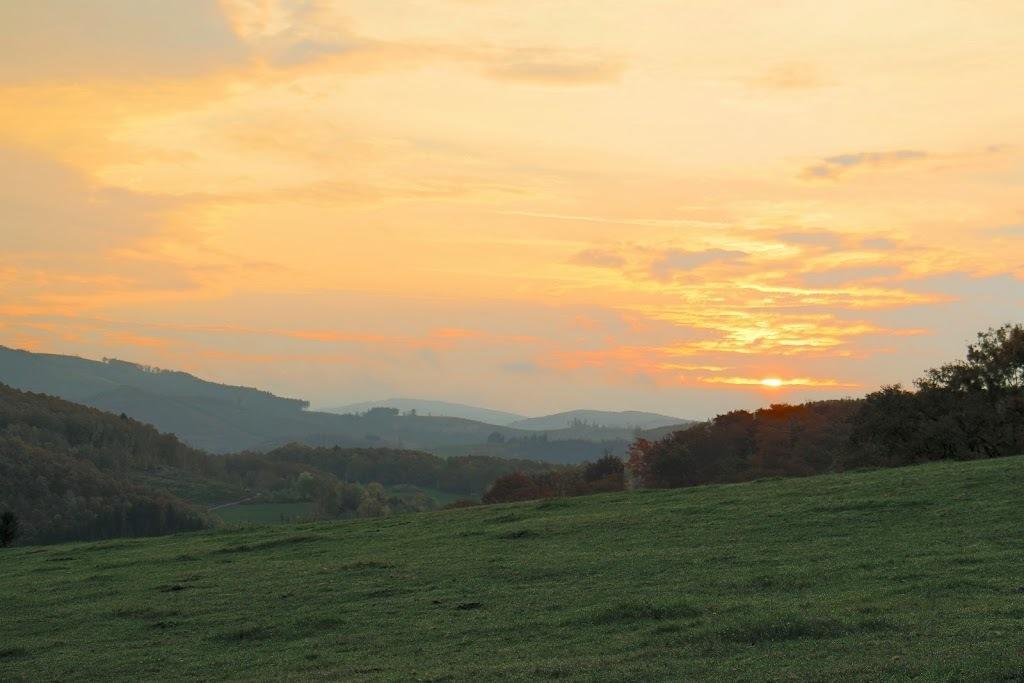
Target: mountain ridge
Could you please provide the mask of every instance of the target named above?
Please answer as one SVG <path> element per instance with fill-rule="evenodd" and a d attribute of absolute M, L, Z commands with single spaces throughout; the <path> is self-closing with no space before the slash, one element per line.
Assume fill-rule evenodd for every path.
<path fill-rule="evenodd" d="M 375 408 L 393 408 L 403 411 L 416 410 L 418 414 L 426 416 L 451 417 L 475 420 L 498 426 L 508 426 L 514 422 L 525 419 L 525 415 L 461 403 L 429 399 L 395 397 L 382 400 L 357 402 L 337 407 L 325 408 L 321 412 L 340 414 L 359 414 Z"/>
<path fill-rule="evenodd" d="M 115 359 L 91 360 L 73 356 L 37 353 L 0 346 L 0 381 L 21 390 L 43 393 L 133 418 L 172 433 L 190 446 L 220 454 L 249 450 L 264 451 L 292 441 L 322 446 L 414 448 L 444 455 L 487 454 L 509 458 L 528 458 L 552 462 L 567 463 L 599 458 L 607 451 L 622 455 L 635 434 L 633 429 L 600 427 L 581 421 L 546 430 L 520 429 L 466 418 L 400 414 L 398 410 L 369 411 L 360 415 L 310 411 L 306 400 L 280 397 L 264 390 L 211 382 L 180 371 L 159 369 Z"/>

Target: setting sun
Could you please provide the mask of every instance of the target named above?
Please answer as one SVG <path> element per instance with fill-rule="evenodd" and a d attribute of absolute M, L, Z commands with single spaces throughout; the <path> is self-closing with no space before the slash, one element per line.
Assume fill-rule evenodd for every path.
<path fill-rule="evenodd" d="M 787 401 L 837 398 L 915 379 L 915 369 L 952 356 L 975 330 L 1016 317 L 1022 302 L 1024 118 L 1019 2 L 863 2 L 559 3 L 557 12 L 540 2 L 426 0 L 393 5 L 369 0 L 196 0 L 186 3 L 103 0 L 64 18 L 76 1 L 0 2 L 0 345 L 40 352 L 120 358 L 310 400 L 316 408 L 403 395 L 490 406 L 515 413 L 637 408 L 695 419 L 763 404 L 765 388 L 785 388 Z"/>

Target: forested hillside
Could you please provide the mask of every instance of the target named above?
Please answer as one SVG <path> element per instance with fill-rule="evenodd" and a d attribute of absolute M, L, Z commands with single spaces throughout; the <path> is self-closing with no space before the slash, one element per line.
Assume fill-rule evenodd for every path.
<path fill-rule="evenodd" d="M 139 472 L 168 468 L 204 477 L 210 472 L 208 457 L 153 429 L 126 418 L 122 418 L 43 395 L 16 391 L 0 384 L 0 509 L 14 511 L 20 521 L 24 541 L 33 542 L 157 534 L 201 528 L 211 523 L 200 510 L 174 496 L 139 484 L 132 475 Z"/>
<path fill-rule="evenodd" d="M 270 460 L 308 465 L 336 476 L 339 480 L 361 483 L 375 482 L 388 486 L 402 484 L 413 485 L 449 493 L 479 497 L 499 477 L 515 471 L 528 472 L 548 472 L 554 469 L 551 464 L 535 461 L 482 456 L 459 456 L 443 458 L 425 452 L 377 448 L 373 449 L 316 448 L 299 444 L 292 444 L 269 452 L 265 457 Z"/>
<path fill-rule="evenodd" d="M 252 452 L 217 457 L 193 448 L 141 422 L 46 395 L 24 392 L 0 384 L 0 512 L 11 511 L 20 521 L 21 543 L 161 534 L 203 528 L 214 523 L 204 511 L 211 505 L 244 499 L 278 503 L 308 501 L 316 518 L 377 515 L 434 508 L 438 504 L 417 487 L 460 496 L 481 496 L 495 479 L 516 470 L 535 472 L 551 470 L 551 464 L 480 456 L 445 459 L 423 452 L 382 449 L 318 449 L 294 444 L 266 454 Z M 386 492 L 384 486 L 407 487 L 406 494 Z"/>

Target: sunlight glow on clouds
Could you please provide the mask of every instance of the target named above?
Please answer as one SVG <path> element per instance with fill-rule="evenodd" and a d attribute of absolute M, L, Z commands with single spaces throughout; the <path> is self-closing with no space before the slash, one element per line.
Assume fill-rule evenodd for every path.
<path fill-rule="evenodd" d="M 1019 2 L 780 2 L 759 8 L 740 0 L 705 3 L 509 0 L 463 1 L 196 0 L 168 3 L 143 0 L 36 0 L 0 9 L 0 343 L 45 351 L 122 357 L 331 404 L 396 395 L 420 395 L 530 412 L 580 407 L 649 409 L 691 417 L 772 401 L 853 394 L 916 376 L 923 368 L 956 355 L 978 327 L 1019 319 L 1024 301 L 1024 68 L 1018 39 L 1024 8 Z"/>

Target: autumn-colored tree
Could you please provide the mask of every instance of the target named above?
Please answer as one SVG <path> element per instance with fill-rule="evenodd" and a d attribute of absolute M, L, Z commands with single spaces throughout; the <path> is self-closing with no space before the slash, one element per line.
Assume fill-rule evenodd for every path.
<path fill-rule="evenodd" d="M 637 483 L 642 486 L 646 486 L 650 476 L 652 442 L 639 436 L 628 448 L 626 466 L 629 470 Z"/>
<path fill-rule="evenodd" d="M 498 478 L 483 496 L 482 501 L 487 504 L 536 499 L 543 497 L 541 487 L 534 478 L 524 472 L 513 472 Z"/>
<path fill-rule="evenodd" d="M 384 516 L 389 515 L 391 511 L 385 489 L 381 484 L 374 482 L 365 487 L 356 513 L 361 517 L 371 517 Z"/>

